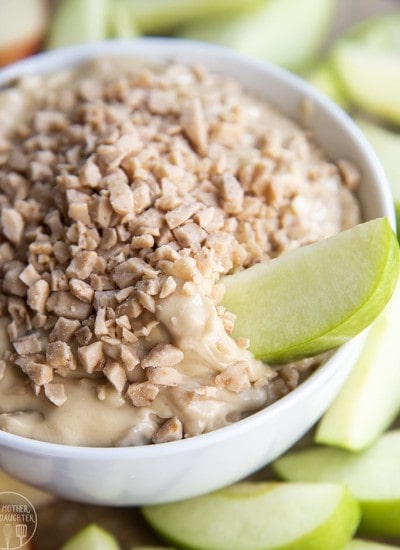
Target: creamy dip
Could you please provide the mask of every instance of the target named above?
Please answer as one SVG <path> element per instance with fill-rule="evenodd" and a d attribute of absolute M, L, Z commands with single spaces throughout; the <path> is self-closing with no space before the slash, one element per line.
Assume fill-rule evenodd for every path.
<path fill-rule="evenodd" d="M 263 101 L 248 94 L 239 83 L 195 67 L 175 65 L 145 67 L 133 59 L 110 59 L 92 62 L 76 69 L 48 76 L 24 78 L 0 93 L 0 107 L 4 121 L 0 137 L 0 258 L 2 329 L 0 373 L 0 429 L 39 440 L 85 446 L 120 446 L 167 442 L 215 430 L 267 405 L 297 386 L 303 376 L 324 359 L 317 357 L 273 368 L 252 357 L 248 340 L 231 338 L 235 318 L 220 305 L 223 297 L 223 276 L 341 231 L 359 222 L 359 208 L 353 193 L 360 179 L 357 170 L 345 159 L 336 165 L 326 159 L 309 134 Z"/>

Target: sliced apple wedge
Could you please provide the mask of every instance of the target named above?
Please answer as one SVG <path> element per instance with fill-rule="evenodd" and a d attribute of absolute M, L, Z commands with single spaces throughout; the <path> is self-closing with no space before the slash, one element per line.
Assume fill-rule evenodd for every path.
<path fill-rule="evenodd" d="M 101 527 L 96 524 L 91 524 L 82 529 L 63 545 L 61 550 L 120 550 L 120 547 L 113 535 Z"/>
<path fill-rule="evenodd" d="M 236 315 L 234 337 L 245 337 L 250 339 L 250 348 L 255 356 L 271 362 L 281 362 L 322 352 L 342 344 L 368 326 L 382 310 L 392 294 L 398 278 L 400 257 L 397 239 L 386 218 L 379 218 L 359 225 L 330 238 L 293 251 L 270 261 L 261 263 L 223 279 L 226 291 L 223 303 L 226 309 Z"/>
<path fill-rule="evenodd" d="M 346 37 L 353 39 L 361 43 L 376 47 L 383 49 L 396 50 L 400 52 L 400 14 L 396 12 L 391 13 L 368 18 L 352 26 L 346 33 Z"/>
<path fill-rule="evenodd" d="M 109 19 L 108 26 L 109 24 L 109 36 L 113 38 L 130 38 L 138 36 L 139 34 L 138 28 L 135 20 L 131 15 L 128 4 L 128 0 L 114 0 L 110 6 Z"/>
<path fill-rule="evenodd" d="M 326 61 L 314 67 L 312 71 L 305 75 L 307 80 L 314 86 L 339 105 L 344 109 L 349 109 L 349 103 L 342 86 L 330 64 Z"/>
<path fill-rule="evenodd" d="M 179 36 L 192 39 L 216 43 L 233 48 L 249 55 L 270 61 L 296 71 L 302 70 L 310 64 L 320 47 L 332 22 L 336 3 L 330 0 L 274 0 L 268 0 L 247 14 L 235 16 L 227 15 L 213 20 L 195 21 L 178 32 Z"/>
<path fill-rule="evenodd" d="M 51 24 L 47 41 L 47 48 L 51 49 L 68 45 L 92 42 L 102 40 L 108 37 L 110 12 L 113 3 L 109 0 L 61 0 L 58 6 Z"/>
<path fill-rule="evenodd" d="M 392 132 L 369 121 L 358 118 L 355 120 L 370 142 L 383 166 L 391 187 L 396 209 L 398 236 L 400 238 L 400 148 L 400 134 Z"/>
<path fill-rule="evenodd" d="M 180 547 L 201 550 L 273 550 L 335 550 L 344 546 L 356 529 L 359 519 L 359 510 L 357 504 L 343 485 L 331 484 L 302 484 L 259 482 L 248 482 L 234 485 L 210 494 L 181 502 L 146 507 L 142 509 L 145 518 L 165 539 Z"/>
<path fill-rule="evenodd" d="M 204 19 L 210 22 L 214 16 L 236 13 L 242 13 L 252 9 L 253 6 L 261 4 L 265 0 L 144 0 L 125 0 L 140 30 L 148 34 L 165 34 L 171 32 L 179 25 L 199 19 Z"/>
<path fill-rule="evenodd" d="M 302 451 L 295 452 L 285 455 L 273 463 L 272 468 L 282 479 L 299 482 L 343 483 L 347 486 L 353 495 L 360 503 L 362 515 L 360 527 L 360 532 L 368 535 L 385 536 L 400 536 L 400 478 L 399 474 L 400 454 L 400 430 L 385 433 L 374 445 L 362 452 L 356 453 L 331 447 L 316 447 Z"/>
<path fill-rule="evenodd" d="M 317 427 L 315 438 L 317 442 L 343 447 L 354 451 L 364 449 L 376 440 L 390 425 L 400 411 L 400 356 L 399 337 L 400 315 L 400 284 L 398 284 L 395 292 L 387 306 L 372 325 L 360 356 L 345 385 L 331 407 L 327 411 Z"/>
<path fill-rule="evenodd" d="M 1 0 L 0 23 L 0 66 L 10 63 L 37 52 L 40 48 L 48 21 L 48 3 L 44 0 Z"/>
<path fill-rule="evenodd" d="M 332 61 L 336 71 L 351 101 L 359 108 L 373 115 L 380 117 L 385 120 L 396 123 L 400 123 L 400 51 L 385 49 L 369 44 L 365 44 L 351 40 L 342 40 L 337 43 L 332 52 Z"/>

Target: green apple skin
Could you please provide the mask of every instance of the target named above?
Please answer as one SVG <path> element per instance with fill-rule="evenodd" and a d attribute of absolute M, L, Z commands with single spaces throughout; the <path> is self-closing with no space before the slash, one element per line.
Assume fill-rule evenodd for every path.
<path fill-rule="evenodd" d="M 232 14 L 241 14 L 250 10 L 255 6 L 262 4 L 265 0 L 144 0 L 124 0 L 132 16 L 136 22 L 141 32 L 148 34 L 166 34 L 171 32 L 180 25 L 200 19 L 211 21 L 213 17 L 223 16 L 227 13 Z"/>
<path fill-rule="evenodd" d="M 370 329 L 362 351 L 345 385 L 318 425 L 315 436 L 315 442 L 342 447 L 355 452 L 364 449 L 373 443 L 390 425 L 400 411 L 400 365 L 399 342 L 400 310 L 400 283 L 398 283 L 395 291 L 389 303 L 372 325 Z"/>
<path fill-rule="evenodd" d="M 178 35 L 185 38 L 216 43 L 233 48 L 248 55 L 266 60 L 298 72 L 306 70 L 312 63 L 333 21 L 336 2 L 331 0 L 272 0 L 268 0 L 248 13 L 235 16 L 226 16 L 206 21 L 199 20 L 178 30 Z"/>
<path fill-rule="evenodd" d="M 113 0 L 109 10 L 108 31 L 109 36 L 113 38 L 130 38 L 138 36 L 140 35 L 136 22 L 130 13 L 128 3 L 127 5 L 127 0 Z"/>
<path fill-rule="evenodd" d="M 368 541 L 360 539 L 353 539 L 345 546 L 343 550 L 389 550 L 399 548 L 391 545 L 383 544 L 376 542 Z"/>
<path fill-rule="evenodd" d="M 282 362 L 326 351 L 344 343 L 368 326 L 378 315 L 392 295 L 398 278 L 400 257 L 399 246 L 395 235 L 386 218 L 378 218 L 359 225 L 325 240 L 300 248 L 270 261 L 261 263 L 222 279 L 226 292 L 222 303 L 226 309 L 236 315 L 233 337 L 245 337 L 250 339 L 250 349 L 255 356 L 271 363 Z"/>
<path fill-rule="evenodd" d="M 342 547 L 349 541 L 356 529 L 359 521 L 359 507 L 345 486 L 333 484 L 309 484 L 265 482 L 248 482 L 237 484 L 210 494 L 175 503 L 144 507 L 142 511 L 145 518 L 162 537 L 181 548 L 204 550 L 280 550 L 335 550 Z"/>
<path fill-rule="evenodd" d="M 50 28 L 47 40 L 46 47 L 50 49 L 76 44 L 94 42 L 102 40 L 108 37 L 109 21 L 110 10 L 112 6 L 111 0 L 62 0 L 59 4 L 54 15 Z"/>
<path fill-rule="evenodd" d="M 399 474 L 400 454 L 400 430 L 393 430 L 386 433 L 375 443 L 365 451 L 356 453 L 333 447 L 316 447 L 284 455 L 272 465 L 273 471 L 282 479 L 298 482 L 319 482 L 344 483 L 360 504 L 362 516 L 359 531 L 362 534 L 374 536 L 400 536 L 400 478 Z"/>
<path fill-rule="evenodd" d="M 369 121 L 364 120 L 360 118 L 356 118 L 355 120 L 367 138 L 374 149 L 384 169 L 390 184 L 395 204 L 397 221 L 397 235 L 400 240 L 400 164 L 399 160 L 400 156 L 400 134 L 395 133 L 379 126 Z"/>
<path fill-rule="evenodd" d="M 342 39 L 333 47 L 331 57 L 334 68 L 349 98 L 356 107 L 389 122 L 400 123 L 400 56 L 398 51 L 388 50 L 346 39 Z"/>
<path fill-rule="evenodd" d="M 399 32 L 400 26 L 400 14 L 395 12 L 393 13 L 377 16 L 366 19 L 352 26 L 346 33 L 346 37 L 353 39 L 358 42 L 382 49 L 396 51 L 400 51 L 400 36 Z"/>
<path fill-rule="evenodd" d="M 61 550 L 120 550 L 120 547 L 115 538 L 106 530 L 96 524 L 90 524 L 77 533 L 64 545 L 63 545 Z"/>
<path fill-rule="evenodd" d="M 318 89 L 327 96 L 344 109 L 347 110 L 351 107 L 342 86 L 335 73 L 329 61 L 324 61 L 314 68 L 308 73 L 305 75 L 308 82 Z"/>

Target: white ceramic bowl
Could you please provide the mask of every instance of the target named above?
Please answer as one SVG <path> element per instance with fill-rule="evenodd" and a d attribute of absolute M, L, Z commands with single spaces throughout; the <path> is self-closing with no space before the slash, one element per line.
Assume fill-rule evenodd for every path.
<path fill-rule="evenodd" d="M 362 334 L 338 350 L 330 360 L 294 391 L 274 404 L 234 424 L 204 435 L 180 441 L 150 446 L 123 448 L 86 448 L 39 442 L 0 431 L 0 467 L 17 478 L 72 500 L 109 505 L 134 505 L 165 502 L 190 497 L 213 490 L 241 479 L 274 459 L 286 450 L 312 426 L 328 407 L 347 377 L 360 349 Z M 244 83 L 247 89 L 269 100 L 289 116 L 297 119 L 302 101 L 306 98 L 312 101 L 313 109 L 308 121 L 318 141 L 332 159 L 349 158 L 361 169 L 363 180 L 359 195 L 365 220 L 386 214 L 394 225 L 393 203 L 384 174 L 369 145 L 349 117 L 331 102 L 298 78 L 280 69 L 215 46 L 169 39 L 140 39 L 133 41 L 117 41 L 69 48 L 39 55 L 4 69 L 0 74 L 0 85 L 19 75 L 47 73 L 69 67 L 91 57 L 107 53 L 132 54 L 143 59 L 170 60 L 202 64 L 210 70 L 228 75 Z"/>

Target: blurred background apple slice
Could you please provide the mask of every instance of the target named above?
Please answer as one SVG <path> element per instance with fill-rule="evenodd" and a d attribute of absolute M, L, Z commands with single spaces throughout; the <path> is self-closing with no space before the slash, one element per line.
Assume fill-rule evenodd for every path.
<path fill-rule="evenodd" d="M 298 72 L 304 69 L 311 64 L 323 42 L 331 25 L 336 4 L 336 0 L 268 0 L 255 7 L 246 14 L 235 15 L 227 14 L 213 20 L 196 20 L 179 30 L 177 34 L 182 37 L 192 39 L 211 42 L 231 47 L 246 54 L 272 62 Z"/>
<path fill-rule="evenodd" d="M 51 49 L 68 45 L 100 41 L 108 37 L 109 29 L 110 13 L 112 8 L 112 4 L 111 0 L 64 0 L 59 2 L 55 11 L 52 23 L 47 40 L 47 48 Z"/>
<path fill-rule="evenodd" d="M 115 537 L 108 531 L 96 524 L 90 524 L 82 529 L 63 545 L 61 550 L 120 550 L 120 547 Z"/>
<path fill-rule="evenodd" d="M 40 49 L 48 21 L 48 5 L 46 0 L 1 0 L 0 5 L 0 67 L 35 53 Z"/>
<path fill-rule="evenodd" d="M 165 34 L 173 32 L 180 25 L 185 24 L 191 21 L 201 20 L 212 21 L 212 17 L 219 16 L 225 17 L 229 14 L 236 14 L 241 15 L 250 10 L 255 6 L 265 4 L 265 0 L 124 0 L 132 16 L 135 20 L 142 33 L 150 34 Z"/>
<path fill-rule="evenodd" d="M 400 366 L 399 343 L 400 295 L 400 285 L 398 284 L 395 292 L 386 308 L 372 324 L 362 351 L 344 387 L 318 425 L 315 437 L 316 442 L 342 447 L 355 451 L 361 450 L 372 444 L 391 424 L 400 411 Z"/>

